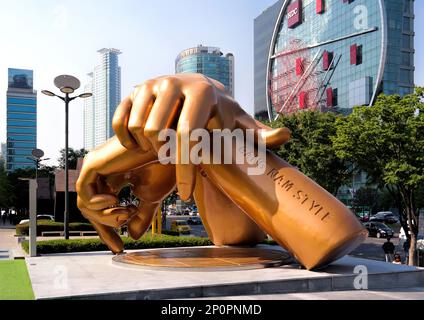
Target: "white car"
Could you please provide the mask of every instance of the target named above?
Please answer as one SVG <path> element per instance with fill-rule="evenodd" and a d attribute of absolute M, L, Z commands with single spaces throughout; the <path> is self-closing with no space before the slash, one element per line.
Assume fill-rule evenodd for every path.
<path fill-rule="evenodd" d="M 37 221 L 43 220 L 44 221 L 53 221 L 53 222 L 55 221 L 53 216 L 49 215 L 38 215 L 37 217 Z M 31 221 L 28 219 L 24 219 L 19 222 L 19 225 L 26 224 L 24 223 L 28 223 Z"/>

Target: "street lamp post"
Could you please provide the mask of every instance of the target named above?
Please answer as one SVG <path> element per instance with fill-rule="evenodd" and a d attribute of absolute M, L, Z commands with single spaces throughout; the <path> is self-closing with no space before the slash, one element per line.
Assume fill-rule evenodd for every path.
<path fill-rule="evenodd" d="M 65 102 L 65 199 L 64 222 L 64 231 L 65 239 L 68 240 L 69 238 L 69 163 L 68 159 L 69 151 L 69 106 L 70 102 L 78 98 L 90 98 L 92 95 L 92 93 L 84 93 L 80 95 L 72 97 L 70 95 L 80 88 L 81 83 L 78 79 L 72 76 L 68 75 L 62 75 L 55 78 L 54 82 L 55 86 L 66 96 L 59 96 L 52 92 L 47 90 L 43 90 L 42 93 L 48 96 L 52 97 L 56 97 L 60 99 Z"/>
<path fill-rule="evenodd" d="M 32 152 L 32 157 L 30 157 L 26 158 L 34 162 L 36 166 L 36 174 L 35 178 L 37 182 L 38 180 L 38 173 L 40 165 L 41 162 L 44 161 L 50 160 L 50 158 L 46 158 L 42 159 L 44 156 L 45 155 L 43 150 L 39 149 L 34 149 Z"/>

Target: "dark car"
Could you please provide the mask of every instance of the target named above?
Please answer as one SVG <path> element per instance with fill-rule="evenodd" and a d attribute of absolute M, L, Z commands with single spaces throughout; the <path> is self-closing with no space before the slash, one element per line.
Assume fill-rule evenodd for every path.
<path fill-rule="evenodd" d="M 198 217 L 190 217 L 187 221 L 188 224 L 191 225 L 201 225 L 202 223 L 201 219 Z"/>
<path fill-rule="evenodd" d="M 394 231 L 390 228 L 384 224 L 379 222 L 370 222 L 363 225 L 367 228 L 370 237 L 382 238 L 393 237 L 394 235 Z"/>
<path fill-rule="evenodd" d="M 398 220 L 393 213 L 389 212 L 380 212 L 379 214 L 378 212 L 375 216 L 371 217 L 370 222 L 378 222 L 390 224 L 395 224 L 399 222 Z"/>

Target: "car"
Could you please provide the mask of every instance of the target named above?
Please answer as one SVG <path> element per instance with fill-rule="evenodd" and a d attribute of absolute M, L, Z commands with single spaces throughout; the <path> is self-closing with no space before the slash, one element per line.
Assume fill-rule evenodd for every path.
<path fill-rule="evenodd" d="M 51 221 L 55 221 L 54 217 L 51 215 L 38 215 L 37 218 L 37 220 Z"/>
<path fill-rule="evenodd" d="M 171 231 L 183 234 L 190 234 L 191 230 L 186 220 L 173 220 L 171 224 Z"/>
<path fill-rule="evenodd" d="M 190 217 L 187 221 L 188 224 L 191 225 L 200 225 L 202 224 L 202 220 L 198 217 L 194 216 L 195 217 Z"/>
<path fill-rule="evenodd" d="M 386 225 L 384 223 L 378 222 L 370 222 L 363 225 L 368 229 L 369 235 L 371 237 L 381 238 L 394 237 L 394 231 Z"/>
<path fill-rule="evenodd" d="M 190 214 L 190 216 L 194 217 L 198 217 L 199 216 L 199 212 L 197 211 L 191 211 Z"/>
<path fill-rule="evenodd" d="M 378 213 L 372 217 L 371 217 L 369 221 L 376 222 L 380 222 L 390 224 L 395 224 L 399 222 L 398 218 L 391 212 L 380 212 Z"/>
<path fill-rule="evenodd" d="M 37 221 L 55 221 L 54 217 L 51 215 L 37 215 Z M 20 221 L 19 224 L 20 225 L 27 223 L 31 222 L 30 221 L 29 219 L 24 219 Z"/>

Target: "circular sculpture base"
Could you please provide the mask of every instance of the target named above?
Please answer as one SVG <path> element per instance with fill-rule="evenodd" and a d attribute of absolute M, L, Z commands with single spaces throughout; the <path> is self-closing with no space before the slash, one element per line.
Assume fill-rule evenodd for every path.
<path fill-rule="evenodd" d="M 225 270 L 230 271 L 234 270 L 259 269 L 277 267 L 291 263 L 291 256 L 287 253 L 281 251 L 258 248 L 213 247 L 211 248 L 184 248 L 166 249 L 148 250 L 115 256 L 113 259 L 114 262 L 141 267 L 163 270 L 194 271 L 192 270 L 207 271 Z"/>

